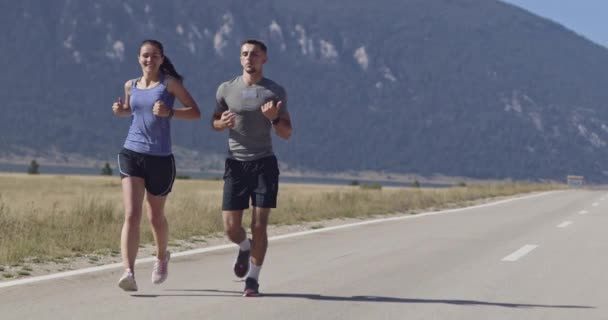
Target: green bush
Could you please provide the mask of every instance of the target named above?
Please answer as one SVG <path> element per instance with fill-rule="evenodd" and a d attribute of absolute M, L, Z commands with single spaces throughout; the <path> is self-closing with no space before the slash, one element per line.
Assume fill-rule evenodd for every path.
<path fill-rule="evenodd" d="M 113 171 L 108 162 L 106 162 L 104 167 L 101 170 L 101 175 L 113 176 Z"/>
<path fill-rule="evenodd" d="M 36 160 L 32 160 L 29 167 L 28 168 L 27 173 L 30 174 L 39 174 L 39 165 Z"/>
<path fill-rule="evenodd" d="M 382 189 L 382 185 L 375 183 L 373 184 L 361 184 L 360 187 L 361 189 L 368 190 L 380 190 Z"/>

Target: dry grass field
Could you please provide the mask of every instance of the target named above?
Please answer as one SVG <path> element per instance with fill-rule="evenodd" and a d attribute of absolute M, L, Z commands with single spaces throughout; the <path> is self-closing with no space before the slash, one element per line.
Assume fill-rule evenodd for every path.
<path fill-rule="evenodd" d="M 119 177 L 0 174 L 0 268 L 28 259 L 32 261 L 48 261 L 103 250 L 117 253 L 119 249 L 119 238 L 123 216 L 121 187 Z M 279 206 L 271 215 L 271 224 L 286 225 L 344 217 L 353 218 L 363 218 L 398 212 L 409 214 L 428 210 L 467 205 L 473 201 L 536 191 L 564 188 L 560 185 L 511 183 L 476 185 L 437 189 L 403 188 L 362 188 L 358 186 L 306 185 L 282 183 L 279 196 Z M 220 233 L 222 229 L 220 209 L 222 181 L 200 180 L 177 180 L 167 203 L 167 215 L 169 223 L 171 241 Z M 152 237 L 145 217 L 142 222 L 142 242 L 151 243 Z"/>

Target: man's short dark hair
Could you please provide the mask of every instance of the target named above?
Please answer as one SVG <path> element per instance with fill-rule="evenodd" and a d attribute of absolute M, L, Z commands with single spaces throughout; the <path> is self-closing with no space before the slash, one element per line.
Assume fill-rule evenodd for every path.
<path fill-rule="evenodd" d="M 249 44 L 257 46 L 266 54 L 267 52 L 267 48 L 265 44 L 262 41 L 254 39 L 246 39 L 248 40 L 244 40 L 241 44 L 241 47 L 246 44 Z"/>

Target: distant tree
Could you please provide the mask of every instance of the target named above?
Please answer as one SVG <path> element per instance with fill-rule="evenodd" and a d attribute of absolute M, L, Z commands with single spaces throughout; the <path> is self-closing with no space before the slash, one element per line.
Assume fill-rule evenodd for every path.
<path fill-rule="evenodd" d="M 416 188 L 420 188 L 420 184 L 418 180 L 414 180 L 412 184 L 412 187 Z"/>
<path fill-rule="evenodd" d="M 364 184 L 360 184 L 359 187 L 360 189 L 371 190 L 380 190 L 382 189 L 382 185 L 377 183 L 372 183 L 370 184 L 366 183 Z"/>
<path fill-rule="evenodd" d="M 352 180 L 350 183 L 351 186 L 358 186 L 360 184 L 358 180 Z"/>
<path fill-rule="evenodd" d="M 113 176 L 113 171 L 108 162 L 106 162 L 104 167 L 101 170 L 101 175 Z"/>
<path fill-rule="evenodd" d="M 35 161 L 37 160 L 32 160 L 28 169 L 28 174 L 39 174 L 39 164 Z"/>

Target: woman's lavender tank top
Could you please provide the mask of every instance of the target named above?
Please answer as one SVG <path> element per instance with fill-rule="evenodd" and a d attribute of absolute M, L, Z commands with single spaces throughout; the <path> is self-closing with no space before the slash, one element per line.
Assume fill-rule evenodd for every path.
<path fill-rule="evenodd" d="M 147 89 L 138 89 L 136 85 L 140 78 L 132 80 L 132 84 L 130 94 L 130 106 L 132 113 L 131 123 L 124 147 L 129 150 L 145 154 L 163 156 L 172 154 L 171 141 L 171 129 L 169 117 L 158 117 L 153 114 L 152 110 L 156 101 L 162 100 L 167 107 L 171 109 L 173 108 L 175 97 L 167 91 L 167 84 L 164 76 L 161 75 L 160 82 L 157 86 Z"/>

